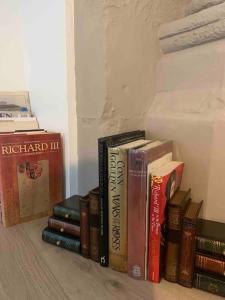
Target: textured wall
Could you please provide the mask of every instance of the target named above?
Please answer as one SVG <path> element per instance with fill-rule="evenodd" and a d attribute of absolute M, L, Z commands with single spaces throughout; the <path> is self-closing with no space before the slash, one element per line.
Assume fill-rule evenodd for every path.
<path fill-rule="evenodd" d="M 157 35 L 159 25 L 165 22 L 179 18 L 183 15 L 185 0 L 78 0 L 75 4 L 75 15 L 76 45 L 75 50 L 76 62 L 78 130 L 79 184 L 78 182 L 79 192 L 83 193 L 97 184 L 97 137 L 125 130 L 130 130 L 143 127 L 146 112 L 155 95 L 155 68 L 160 57 L 160 53 Z"/>

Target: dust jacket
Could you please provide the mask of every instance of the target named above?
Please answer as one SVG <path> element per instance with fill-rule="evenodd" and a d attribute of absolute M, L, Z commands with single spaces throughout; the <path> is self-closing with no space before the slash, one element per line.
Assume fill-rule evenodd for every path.
<path fill-rule="evenodd" d="M 62 145 L 60 133 L 42 132 L 21 132 L 19 133 L 14 133 L 0 134 L 0 185 L 2 222 L 5 227 L 24 222 L 51 214 L 53 206 L 62 200 L 63 190 L 63 174 Z"/>

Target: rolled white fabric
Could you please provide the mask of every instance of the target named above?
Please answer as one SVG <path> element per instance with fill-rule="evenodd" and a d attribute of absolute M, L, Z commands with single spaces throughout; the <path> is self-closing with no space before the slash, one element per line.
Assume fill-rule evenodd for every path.
<path fill-rule="evenodd" d="M 159 30 L 159 38 L 161 39 L 170 37 L 174 35 L 193 30 L 200 27 L 220 20 L 225 19 L 225 3 L 221 3 L 223 4 L 216 5 L 192 15 L 186 17 L 175 21 L 174 22 L 166 23 L 161 26 Z"/>
<path fill-rule="evenodd" d="M 199 45 L 208 42 L 224 38 L 225 36 L 225 19 L 218 21 L 198 28 L 190 31 L 178 34 L 168 38 L 162 39 L 160 41 L 161 48 L 164 53 L 168 53 L 181 50 L 187 48 Z"/>
<path fill-rule="evenodd" d="M 188 15 L 193 14 L 209 7 L 225 2 L 225 0 L 192 0 L 192 1 L 187 8 L 185 13 L 186 17 Z"/>

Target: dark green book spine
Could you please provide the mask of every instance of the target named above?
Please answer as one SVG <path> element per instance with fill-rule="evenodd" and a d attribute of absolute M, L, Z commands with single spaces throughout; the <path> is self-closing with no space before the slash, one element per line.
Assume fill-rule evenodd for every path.
<path fill-rule="evenodd" d="M 53 212 L 54 216 L 60 217 L 65 219 L 72 220 L 79 222 L 80 222 L 80 211 L 79 211 L 68 209 L 64 207 L 58 205 L 53 208 Z"/>
<path fill-rule="evenodd" d="M 145 131 L 137 130 L 138 131 L 129 132 L 107 137 L 105 137 L 98 139 L 98 154 L 99 176 L 99 187 L 100 209 L 100 265 L 107 267 L 109 263 L 109 247 L 108 224 L 108 147 L 111 146 L 111 147 L 130 142 L 140 139 L 145 139 Z"/>
<path fill-rule="evenodd" d="M 194 280 L 193 284 L 195 288 L 203 290 L 217 295 L 225 297 L 225 280 L 223 280 L 214 276 L 205 274 L 197 273 L 196 272 L 194 276 Z"/>
<path fill-rule="evenodd" d="M 70 235 L 60 234 L 52 229 L 46 228 L 45 228 L 42 233 L 42 237 L 43 241 L 47 242 L 53 245 L 78 253 L 80 253 L 80 240 L 73 237 L 68 236 Z"/>
<path fill-rule="evenodd" d="M 213 255 L 217 255 L 224 256 L 225 258 L 225 242 L 217 241 L 202 237 L 198 236 L 196 240 L 196 246 L 198 250 L 200 250 L 208 252 Z"/>

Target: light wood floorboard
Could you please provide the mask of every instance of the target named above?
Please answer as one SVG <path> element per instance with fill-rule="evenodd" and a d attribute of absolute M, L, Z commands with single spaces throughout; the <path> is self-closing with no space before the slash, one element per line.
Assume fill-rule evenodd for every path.
<path fill-rule="evenodd" d="M 159 284 L 152 284 L 148 282 L 134 280 L 130 278 L 125 274 L 118 273 L 108 268 L 102 268 L 96 263 L 71 252 L 53 246 L 43 242 L 41 239 L 41 231 L 46 225 L 46 218 L 38 220 L 6 229 L 0 227 L 0 300 L 56 300 L 115 300 L 197 300 L 201 299 L 208 300 L 225 299 L 194 289 L 187 289 L 175 284 L 164 281 Z"/>

